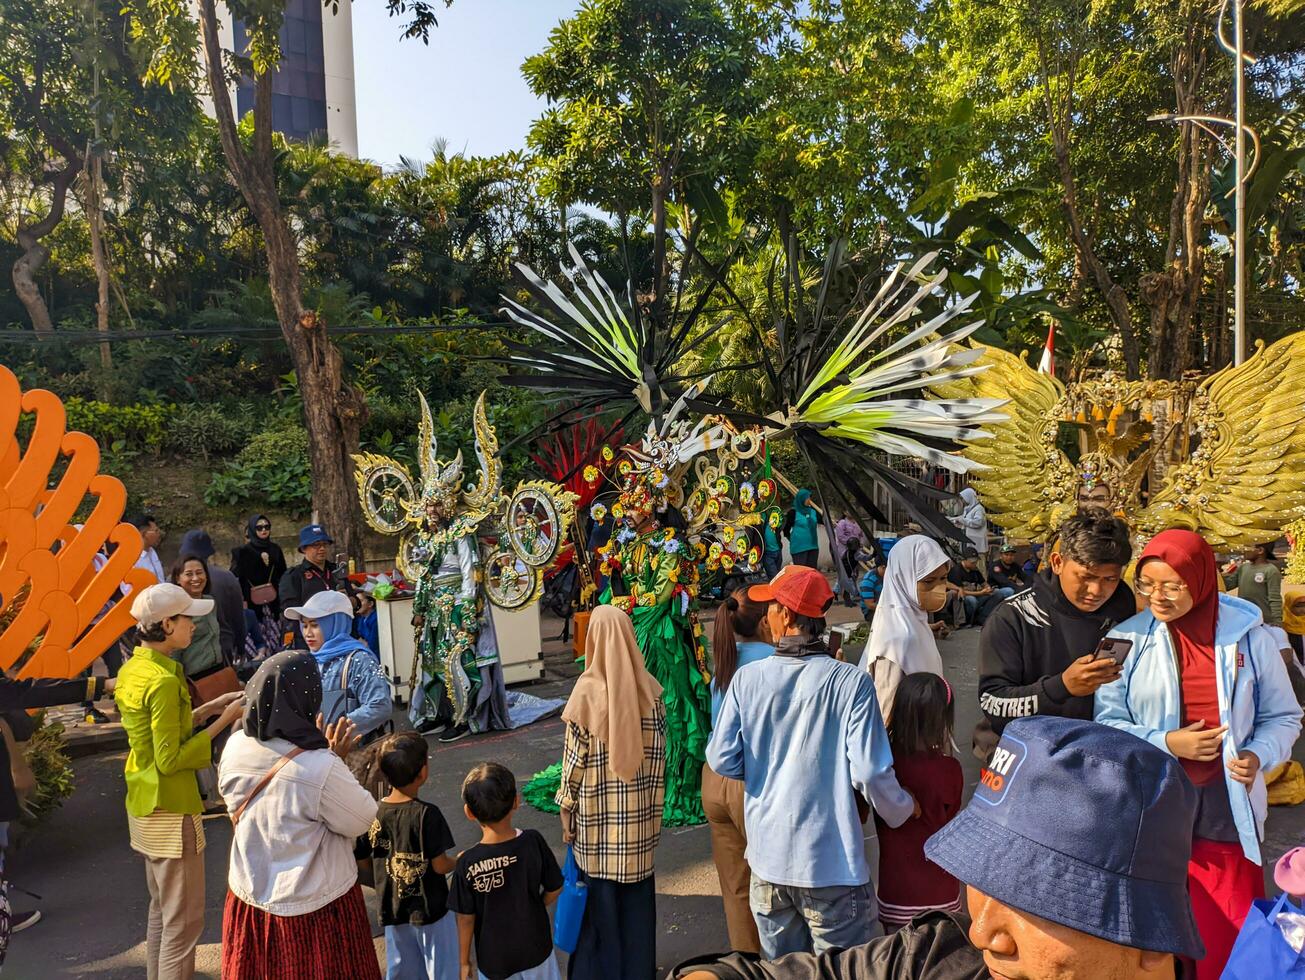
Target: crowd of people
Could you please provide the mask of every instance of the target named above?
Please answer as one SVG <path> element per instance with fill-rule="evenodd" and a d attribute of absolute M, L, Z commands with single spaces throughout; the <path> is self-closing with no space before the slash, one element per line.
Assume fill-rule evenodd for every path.
<path fill-rule="evenodd" d="M 771 604 L 775 654 L 733 674 L 707 754 L 720 776 L 743 780 L 742 829 L 725 817 L 712 825 L 713 839 L 741 835 L 750 867 L 749 906 L 759 939 L 733 927 L 741 899 L 719 868 L 734 954 L 685 965 L 681 977 L 1025 976 L 1220 977 L 1253 900 L 1264 895 L 1261 843 L 1266 812 L 1264 773 L 1287 761 L 1300 730 L 1301 709 L 1289 674 L 1297 665 L 1274 621 L 1281 611 L 1271 546 L 1254 549 L 1226 575 L 1237 596 L 1221 592 L 1216 556 L 1198 534 L 1174 529 L 1153 537 L 1124 581 L 1133 556 L 1127 525 L 1105 512 L 1088 510 L 1063 523 L 1045 568 L 1027 567 L 1005 546 L 983 577 L 977 547 L 962 554 L 959 575 L 939 543 L 918 534 L 898 540 L 877 572 L 872 631 L 860 669 L 846 672 L 821 649 L 818 613 L 834 601 L 823 576 L 790 569 L 752 595 Z M 948 577 L 981 627 L 979 693 L 983 718 L 974 735 L 973 750 L 985 763 L 974 798 L 963 812 L 961 767 L 953 754 L 954 705 L 929 620 L 945 607 Z M 861 838 L 858 825 L 872 808 L 875 833 Z M 877 861 L 865 862 L 860 844 L 874 840 Z M 818 666 L 785 662 L 798 649 Z M 818 684 L 803 681 L 812 669 L 828 673 Z M 969 905 L 968 943 L 959 909 Z"/>
<path fill-rule="evenodd" d="M 1282 590 L 1269 546 L 1224 569 L 1198 534 L 1162 531 L 1134 559 L 1128 527 L 1105 511 L 1086 510 L 1062 523 L 1044 567 L 1029 567 L 1003 546 L 983 572 L 988 542 L 963 523 L 969 546 L 955 562 L 939 541 L 917 533 L 895 541 L 885 558 L 852 534 L 838 544 L 876 578 L 869 640 L 858 664 L 830 651 L 826 618 L 836 593 L 805 547 L 767 580 L 727 595 L 713 622 L 709 728 L 699 780 L 731 953 L 701 957 L 672 971 L 675 977 L 875 978 L 880 977 L 1219 977 L 1253 899 L 1263 896 L 1265 773 L 1288 760 L 1302 721 L 1290 674 L 1297 662 L 1280 628 Z M 317 524 L 300 531 L 301 563 L 288 569 L 265 517 L 253 517 L 227 571 L 215 567 L 209 535 L 189 531 L 168 580 L 128 597 L 137 626 L 114 678 L 0 683 L 0 711 L 114 696 L 129 743 L 125 775 L 130 846 L 143 856 L 149 901 L 146 950 L 149 978 L 189 978 L 204 920 L 204 812 L 220 808 L 234 825 L 222 922 L 222 976 L 232 978 L 380 977 L 359 876 L 375 883 L 389 978 L 560 978 L 548 912 L 565 881 L 556 856 L 540 833 L 513 826 L 521 799 L 512 771 L 492 761 L 475 766 L 462 783 L 463 814 L 479 839 L 459 852 L 447 816 L 421 795 L 430 773 L 428 740 L 418 731 L 393 731 L 390 686 L 357 622 L 360 611 L 347 576 L 327 559 L 329 535 Z M 683 695 L 653 671 L 630 610 L 604 603 L 588 619 L 582 671 L 566 703 L 561 770 L 554 787 L 562 834 L 588 896 L 568 978 L 654 977 L 657 963 L 656 854 L 667 810 L 669 700 Z M 947 678 L 933 622 L 949 606 L 979 629 L 979 723 L 971 743 L 984 768 L 968 806 L 956 739 L 956 693 Z M 205 679 L 240 666 L 246 674 L 233 689 L 201 699 Z M 157 523 L 143 520 L 144 566 L 159 568 Z M 801 512 L 788 539 L 804 544 Z"/>

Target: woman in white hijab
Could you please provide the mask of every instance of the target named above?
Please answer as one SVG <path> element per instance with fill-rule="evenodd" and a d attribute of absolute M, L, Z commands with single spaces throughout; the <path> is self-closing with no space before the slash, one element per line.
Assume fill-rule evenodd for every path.
<path fill-rule="evenodd" d="M 961 490 L 959 495 L 964 504 L 964 509 L 960 515 L 950 520 L 964 531 L 971 544 L 978 553 L 981 561 L 987 559 L 988 541 L 988 532 L 986 512 L 979 499 L 977 492 L 971 487 L 966 487 Z"/>
<path fill-rule="evenodd" d="M 911 535 L 899 540 L 889 553 L 883 585 L 869 639 L 861 665 L 872 676 L 885 725 L 890 724 L 893 701 L 901 676 L 924 671 L 943 676 L 942 662 L 929 621 L 929 615 L 943 608 L 947 601 L 947 575 L 951 562 L 940 545 L 932 539 L 921 535 Z"/>

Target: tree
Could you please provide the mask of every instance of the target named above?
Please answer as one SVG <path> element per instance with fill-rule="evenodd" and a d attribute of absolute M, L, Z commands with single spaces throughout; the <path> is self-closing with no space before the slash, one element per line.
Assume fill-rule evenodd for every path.
<path fill-rule="evenodd" d="M 981 185 L 1017 180 L 1054 189 L 1030 210 L 1028 231 L 1048 257 L 1039 278 L 1057 291 L 1063 304 L 1085 319 L 1101 318 L 1118 332 L 1126 373 L 1139 378 L 1144 364 L 1150 377 L 1177 377 L 1216 346 L 1217 323 L 1201 338 L 1197 307 L 1210 286 L 1208 258 L 1214 245 L 1209 222 L 1211 171 L 1222 151 L 1192 124 L 1169 126 L 1147 120 L 1154 113 L 1227 115 L 1232 62 L 1218 49 L 1212 29 L 1218 4 L 1185 0 L 1179 4 L 1134 0 L 1060 0 L 996 5 L 974 0 L 962 0 L 948 8 L 939 31 L 946 37 L 953 88 L 970 96 L 978 109 L 977 129 L 991 148 L 965 169 L 966 178 Z M 1247 108 L 1253 123 L 1278 112 L 1268 72 L 1298 74 L 1300 42 L 1285 26 L 1263 21 L 1251 34 L 1258 53 L 1269 55 L 1253 73 Z"/>
<path fill-rule="evenodd" d="M 533 91 L 555 104 L 532 127 L 528 141 L 541 157 L 547 174 L 545 185 L 563 204 L 586 202 L 616 214 L 623 230 L 629 215 L 646 211 L 652 227 L 652 308 L 659 309 L 668 291 L 670 272 L 667 243 L 669 202 L 688 201 L 702 214 L 719 211 L 719 186 L 747 168 L 750 118 L 756 103 L 750 80 L 756 53 L 751 34 L 718 0 L 589 0 L 551 32 L 548 48 L 524 62 L 523 72 Z"/>
<path fill-rule="evenodd" d="M 80 175 L 86 174 L 93 201 L 100 202 L 106 177 L 111 181 L 185 127 L 195 110 L 192 99 L 143 82 L 144 67 L 126 36 L 126 21 L 119 4 L 101 0 L 2 0 L 0 10 L 0 128 L 2 177 L 19 198 L 11 230 L 20 252 L 11 270 L 15 291 L 37 333 L 51 334 L 55 326 L 37 280 L 51 253 L 47 240 L 66 215 L 69 195 Z M 107 260 L 99 246 L 97 264 L 107 272 Z"/>
<path fill-rule="evenodd" d="M 784 239 L 795 229 L 818 248 L 837 238 L 847 239 L 855 248 L 880 247 L 886 236 L 910 231 L 907 210 L 914 188 L 924 183 L 934 158 L 970 144 L 968 120 L 955 118 L 934 28 L 937 18 L 933 5 L 907 0 L 782 0 L 766 5 L 739 5 L 755 9 L 748 23 L 761 53 L 753 76 L 762 108 L 755 114 L 755 177 L 740 188 L 742 210 L 751 218 L 778 227 Z"/>
<path fill-rule="evenodd" d="M 197 40 L 202 42 L 204 73 L 228 173 L 258 224 L 263 239 L 270 289 L 282 335 L 295 368 L 309 443 L 315 510 L 320 520 L 330 525 L 348 555 L 361 558 L 359 507 L 352 481 L 352 453 L 356 452 L 367 406 L 361 391 L 343 376 L 344 359 L 329 337 L 326 322 L 304 307 L 299 245 L 280 198 L 276 177 L 276 158 L 272 114 L 272 80 L 279 58 L 279 36 L 285 9 L 279 0 L 230 0 L 226 8 L 244 24 L 249 41 L 248 51 L 235 53 L 237 66 L 253 80 L 254 106 L 249 118 L 238 122 L 230 99 L 228 61 L 220 43 L 215 0 L 198 0 L 198 24 L 187 4 L 128 0 L 136 37 L 153 55 L 148 75 L 157 82 L 187 82 L 195 76 Z M 385 0 L 391 15 L 406 14 L 405 36 L 425 39 L 436 23 L 433 0 Z"/>

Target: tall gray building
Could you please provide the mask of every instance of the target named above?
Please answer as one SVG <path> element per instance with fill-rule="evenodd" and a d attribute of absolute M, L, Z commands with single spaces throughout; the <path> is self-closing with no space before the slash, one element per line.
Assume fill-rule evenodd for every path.
<path fill-rule="evenodd" d="M 324 134 L 336 151 L 354 157 L 358 155 L 357 123 L 354 84 L 351 7 L 348 2 L 340 4 L 336 13 L 324 8 L 320 0 L 286 0 L 285 19 L 280 33 L 281 61 L 273 81 L 273 121 L 275 129 L 291 140 L 304 140 Z M 244 54 L 248 43 L 244 24 L 232 18 L 226 7 L 219 5 L 220 28 L 222 47 Z M 254 98 L 253 84 L 244 78 L 232 86 L 232 100 L 239 117 L 252 110 Z"/>

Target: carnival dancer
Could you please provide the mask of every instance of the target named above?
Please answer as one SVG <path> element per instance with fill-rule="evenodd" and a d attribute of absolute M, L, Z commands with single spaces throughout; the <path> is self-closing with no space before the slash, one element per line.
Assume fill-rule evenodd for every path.
<path fill-rule="evenodd" d="M 422 420 L 417 434 L 418 482 L 404 462 L 370 452 L 353 455 L 360 503 L 369 526 L 384 534 L 400 536 L 397 568 L 415 587 L 412 622 L 417 653 L 413 664 L 410 720 L 423 733 L 442 732 L 441 741 L 453 742 L 473 733 L 508 729 L 537 720 L 552 709 L 545 700 L 518 693 L 512 700 L 516 712 L 510 713 L 490 606 L 518 610 L 536 601 L 543 587 L 543 570 L 551 564 L 567 536 L 573 514 L 574 494 L 544 480 L 523 481 L 509 494 L 504 492 L 497 440 L 482 393 L 471 412 L 479 474 L 474 484 L 463 485 L 464 467 L 461 449 L 449 460 L 440 458 L 431 407 L 418 392 Z"/>
<path fill-rule="evenodd" d="M 636 484 L 622 497 L 627 528 L 618 533 L 614 567 L 603 600 L 629 613 L 648 670 L 663 688 L 667 714 L 666 786 L 664 822 L 672 827 L 705 822 L 701 801 L 701 772 L 711 728 L 711 701 L 704 635 L 696 617 L 697 568 L 679 535 L 652 516 L 653 500 L 648 487 Z"/>
<path fill-rule="evenodd" d="M 666 784 L 663 823 L 668 826 L 684 826 L 706 822 L 701 801 L 701 772 L 711 728 L 711 698 L 705 638 L 696 615 L 698 571 L 686 541 L 654 515 L 663 503 L 667 477 L 655 468 L 649 472 L 632 471 L 625 478 L 623 490 L 612 511 L 619 523 L 612 540 L 600 553 L 600 569 L 610 582 L 599 600 L 629 613 L 646 667 L 662 687 L 666 711 Z M 557 812 L 553 798 L 559 785 L 560 765 L 542 771 L 523 788 L 523 798 L 541 810 Z"/>
<path fill-rule="evenodd" d="M 492 622 L 480 596 L 479 577 L 481 563 L 477 538 L 478 520 L 472 514 L 455 514 L 458 477 L 440 481 L 444 492 L 428 493 L 424 504 L 427 523 L 425 569 L 418 579 L 412 614 L 419 648 L 420 679 L 414 687 L 409 716 L 415 727 L 423 733 L 441 732 L 440 742 L 456 742 L 469 734 L 509 727 L 504 684 Z"/>

